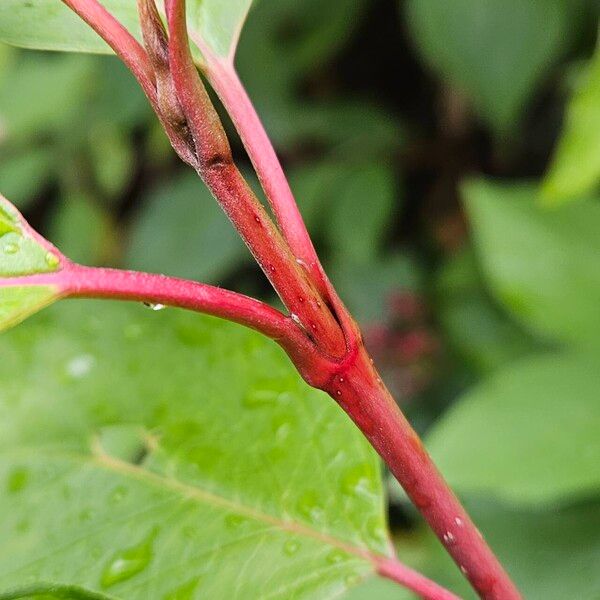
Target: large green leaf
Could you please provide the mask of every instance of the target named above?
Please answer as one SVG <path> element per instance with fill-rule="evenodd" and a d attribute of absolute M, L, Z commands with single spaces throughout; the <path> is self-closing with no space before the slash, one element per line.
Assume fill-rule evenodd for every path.
<path fill-rule="evenodd" d="M 451 409 L 427 438 L 428 446 L 439 467 L 453 485 L 462 491 L 489 492 L 506 499 L 519 502 L 547 502 L 591 495 L 600 492 L 600 435 L 600 404 L 597 397 L 600 384 L 600 356 L 559 355 L 532 358 L 501 371 L 468 394 Z"/>
<path fill-rule="evenodd" d="M 565 127 L 559 142 L 556 153 L 542 188 L 542 192 L 547 202 L 554 204 L 577 197 L 594 190 L 600 180 L 600 49 L 598 49 L 567 108 Z"/>
<path fill-rule="evenodd" d="M 600 302 L 600 204 L 596 201 L 583 201 L 553 210 L 545 210 L 536 203 L 537 188 L 527 185 L 501 185 L 483 181 L 471 181 L 463 189 L 477 248 L 485 275 L 493 293 L 525 324 L 538 333 L 568 342 L 595 347 L 600 346 L 600 320 L 597 315 Z"/>
<path fill-rule="evenodd" d="M 59 296 L 59 291 L 56 287 L 48 285 L 21 285 L 11 284 L 11 278 L 55 271 L 59 266 L 59 258 L 53 252 L 41 245 L 26 226 L 18 212 L 4 199 L 0 195 L 0 331 L 12 326 L 54 301 Z"/>
<path fill-rule="evenodd" d="M 468 95 L 483 118 L 500 134 L 513 133 L 516 128 L 518 118 L 539 81 L 553 61 L 564 50 L 574 18 L 579 13 L 579 1 L 567 0 L 454 0 L 410 0 L 406 4 L 408 22 L 413 32 L 416 43 L 427 61 L 444 77 L 463 90 Z"/>
<path fill-rule="evenodd" d="M 0 40 L 10 44 L 32 48 L 81 52 L 104 53 L 110 52 L 108 46 L 76 15 L 59 0 L 2 0 L 0 7 Z M 235 50 L 239 33 L 253 0 L 187 0 L 187 10 L 191 37 L 196 40 L 200 38 L 219 56 L 230 56 Z M 132 0 L 102 0 L 102 4 L 128 29 L 139 38 L 139 25 L 136 2 Z"/>
<path fill-rule="evenodd" d="M 356 552 L 389 553 L 378 459 L 358 431 L 326 395 L 310 389 L 300 380 L 282 351 L 274 343 L 236 325 L 171 309 L 156 313 L 137 306 L 74 300 L 54 308 L 0 339 L 0 561 L 0 590 L 37 582 L 79 586 L 114 599 L 195 598 L 331 598 L 360 581 L 373 567 Z"/>

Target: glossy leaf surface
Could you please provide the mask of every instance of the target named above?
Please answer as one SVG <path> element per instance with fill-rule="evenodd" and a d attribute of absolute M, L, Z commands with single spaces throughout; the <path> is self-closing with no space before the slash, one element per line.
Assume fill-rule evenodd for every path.
<path fill-rule="evenodd" d="M 337 406 L 323 394 L 309 389 L 299 378 L 283 353 L 271 342 L 239 326 L 170 309 L 156 313 L 137 306 L 75 301 L 57 307 L 0 339 L 0 452 L 0 505 L 5 517 L 0 524 L 0 591 L 38 581 L 80 586 L 112 598 L 330 598 L 356 584 L 373 569 L 361 553 L 388 553 L 379 465 L 375 454 Z"/>

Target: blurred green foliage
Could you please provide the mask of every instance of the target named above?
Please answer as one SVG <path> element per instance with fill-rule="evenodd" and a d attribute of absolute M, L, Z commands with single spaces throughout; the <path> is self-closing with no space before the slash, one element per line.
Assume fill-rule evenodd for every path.
<path fill-rule="evenodd" d="M 600 551 L 597 371 L 600 366 L 600 56 L 596 48 L 598 5 L 593 0 L 403 0 L 260 0 L 252 10 L 238 50 L 238 69 L 283 161 L 300 206 L 334 283 L 364 326 L 366 338 L 405 410 L 428 439 L 434 454 L 529 599 L 600 598 Z M 114 58 L 26 52 L 0 46 L 0 191 L 17 204 L 38 228 L 73 258 L 91 264 L 117 265 L 195 278 L 271 296 L 247 253 L 202 185 L 177 163 L 133 79 Z M 391 487 L 391 526 L 401 558 L 470 598 L 461 577 L 396 488 Z M 409 598 L 407 593 L 374 580 L 347 596 L 351 600 Z M 236 137 L 233 150 L 244 168 L 250 167 Z"/>

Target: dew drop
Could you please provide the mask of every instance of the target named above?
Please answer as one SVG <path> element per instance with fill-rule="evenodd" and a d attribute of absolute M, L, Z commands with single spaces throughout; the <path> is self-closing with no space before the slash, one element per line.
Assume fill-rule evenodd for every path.
<path fill-rule="evenodd" d="M 157 531 L 153 531 L 148 537 L 138 544 L 125 549 L 115 554 L 107 564 L 102 573 L 100 583 L 103 588 L 107 588 L 133 577 L 143 571 L 151 561 L 153 552 L 153 542 Z"/>
<path fill-rule="evenodd" d="M 329 564 L 338 564 L 342 562 L 347 557 L 346 553 L 340 550 L 336 549 L 331 552 L 327 555 L 326 559 Z"/>
<path fill-rule="evenodd" d="M 51 252 L 47 252 L 46 256 L 45 257 L 46 263 L 49 268 L 54 269 L 60 264 L 60 260 L 59 259 L 55 254 Z"/>
<path fill-rule="evenodd" d="M 295 540 L 289 540 L 285 542 L 283 549 L 284 553 L 288 556 L 292 556 L 296 554 L 300 547 L 300 543 Z"/>
<path fill-rule="evenodd" d="M 337 389 L 339 390 L 336 390 L 336 394 L 337 396 L 341 396 L 342 393 L 341 390 Z"/>
<path fill-rule="evenodd" d="M 157 303 L 144 302 L 143 304 L 151 310 L 157 312 L 165 309 L 167 307 L 163 304 Z"/>
<path fill-rule="evenodd" d="M 369 496 L 374 493 L 373 478 L 369 465 L 363 464 L 359 464 L 349 469 L 343 476 L 341 482 L 341 491 L 346 495 L 365 495 Z"/>
<path fill-rule="evenodd" d="M 8 243 L 5 245 L 3 250 L 5 254 L 10 254 L 8 255 L 14 254 L 18 252 L 20 248 L 18 244 L 16 243 L 11 243 Z"/>
<path fill-rule="evenodd" d="M 87 375 L 93 367 L 95 360 L 93 356 L 88 354 L 84 354 L 73 358 L 66 364 L 66 371 L 69 376 L 74 379 L 80 379 Z"/>
<path fill-rule="evenodd" d="M 29 481 L 29 471 L 25 468 L 16 468 L 11 471 L 8 477 L 6 486 L 8 493 L 16 493 L 21 491 L 28 485 Z"/>
<path fill-rule="evenodd" d="M 457 526 L 459 527 L 463 527 L 463 521 L 460 517 L 456 517 L 454 520 Z"/>
<path fill-rule="evenodd" d="M 385 541 L 387 538 L 387 536 L 384 528 L 377 517 L 372 517 L 369 521 L 367 525 L 367 530 L 368 534 L 374 541 L 379 542 Z"/>
<path fill-rule="evenodd" d="M 168 593 L 164 596 L 164 600 L 192 600 L 194 597 L 194 593 L 199 583 L 199 578 L 195 578 L 190 580 L 182 585 L 174 589 Z"/>
<path fill-rule="evenodd" d="M 87 522 L 91 521 L 94 517 L 94 512 L 90 509 L 83 509 L 79 514 L 79 520 L 82 522 Z"/>
<path fill-rule="evenodd" d="M 443 541 L 448 545 L 452 545 L 455 541 L 455 536 L 449 531 L 447 531 L 443 536 Z"/>
<path fill-rule="evenodd" d="M 460 569 L 461 571 L 465 576 L 468 575 L 468 572 L 466 568 L 462 565 L 460 565 Z"/>
<path fill-rule="evenodd" d="M 307 492 L 302 496 L 297 505 L 298 512 L 304 517 L 313 523 L 321 521 L 324 514 L 324 510 L 321 504 L 319 503 L 317 495 L 315 492 Z"/>
<path fill-rule="evenodd" d="M 108 501 L 112 504 L 117 504 L 123 501 L 123 500 L 127 494 L 127 489 L 123 486 L 117 486 L 111 493 Z"/>
<path fill-rule="evenodd" d="M 225 517 L 225 523 L 228 529 L 236 529 L 240 527 L 246 520 L 244 517 L 238 514 L 230 514 Z"/>
<path fill-rule="evenodd" d="M 300 319 L 297 314 L 291 312 L 290 317 L 296 324 L 301 324 Z"/>

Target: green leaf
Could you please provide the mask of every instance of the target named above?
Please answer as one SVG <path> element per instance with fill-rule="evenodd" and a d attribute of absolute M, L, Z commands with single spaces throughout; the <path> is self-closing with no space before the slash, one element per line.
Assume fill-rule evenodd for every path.
<path fill-rule="evenodd" d="M 600 181 L 600 48 L 592 60 L 580 84 L 567 107 L 566 122 L 551 165 L 542 187 L 543 198 L 549 204 L 557 204 L 574 199 L 595 189 Z"/>
<path fill-rule="evenodd" d="M 82 264 L 93 265 L 101 263 L 103 257 L 111 253 L 106 250 L 112 235 L 115 235 L 111 223 L 109 214 L 104 210 L 89 195 L 73 192 L 67 192 L 61 196 L 60 202 L 50 216 L 49 229 L 51 238 L 72 261 Z"/>
<path fill-rule="evenodd" d="M 102 39 L 74 13 L 58 0 L 2 0 L 0 7 L 0 40 L 10 44 L 29 48 L 98 53 L 111 53 L 110 49 Z M 200 38 L 219 56 L 225 57 L 233 55 L 242 26 L 253 0 L 188 0 L 187 7 L 190 35 L 193 41 Z M 102 5 L 139 39 L 140 36 L 138 15 L 135 2 L 127 0 L 103 0 Z"/>
<path fill-rule="evenodd" d="M 172 309 L 154 313 L 140 306 L 72 300 L 0 338 L 0 554 L 0 591 L 32 583 L 47 582 L 78 586 L 114 599 L 213 598 L 328 598 L 338 595 L 373 571 L 368 561 L 356 555 L 356 549 L 383 554 L 389 552 L 378 458 L 358 431 L 329 397 L 304 385 L 283 352 L 273 343 L 255 333 L 233 324 Z"/>
<path fill-rule="evenodd" d="M 423 283 L 423 275 L 421 267 L 409 254 L 392 253 L 383 258 L 369 263 L 356 263 L 352 261 L 335 262 L 330 266 L 332 280 L 344 301 L 358 320 L 366 324 L 380 323 L 390 311 L 390 298 L 402 292 L 413 292 L 421 290 Z"/>
<path fill-rule="evenodd" d="M 436 279 L 436 297 L 439 320 L 454 349 L 478 372 L 491 372 L 504 365 L 535 350 L 539 350 L 539 344 L 499 307 L 492 300 L 486 292 L 481 274 L 477 268 L 476 259 L 471 248 L 466 248 L 448 259 L 439 272 Z"/>
<path fill-rule="evenodd" d="M 57 299 L 58 293 L 58 289 L 52 286 L 44 286 L 40 285 L 32 286 L 6 286 L 0 284 L 0 332 L 5 330 L 18 324 L 31 315 L 50 305 Z"/>
<path fill-rule="evenodd" d="M 501 2 L 494 0 L 410 0 L 406 5 L 408 22 L 417 45 L 427 62 L 443 77 L 465 92 L 479 113 L 499 135 L 515 133 L 519 118 L 535 88 L 554 61 L 563 51 L 572 33 L 574 19 L 579 13 L 577 1 L 567 0 L 505 0 Z"/>
<path fill-rule="evenodd" d="M 7 136 L 18 139 L 31 138 L 38 139 L 45 134 L 61 131 L 81 119 L 81 109 L 89 95 L 94 73 L 94 62 L 88 58 L 69 56 L 37 56 L 23 54 L 10 69 L 6 80 L 0 87 L 0 120 Z M 63 6 L 59 0 L 55 6 Z M 0 24 L 4 18 L 0 15 Z M 0 14 L 5 7 L 0 8 Z"/>
<path fill-rule="evenodd" d="M 330 214 L 330 225 L 326 230 L 332 250 L 340 258 L 365 263 L 375 259 L 379 253 L 396 203 L 393 174 L 389 169 L 378 165 L 348 166 L 349 174 L 337 185 L 337 196 Z"/>
<path fill-rule="evenodd" d="M 0 196 L 0 331 L 11 327 L 42 308 L 52 303 L 58 296 L 58 289 L 48 285 L 12 285 L 10 278 L 55 271 L 59 266 L 60 259 L 49 249 L 42 246 L 25 225 L 19 213 L 4 199 Z"/>
<path fill-rule="evenodd" d="M 600 321 L 597 317 L 600 303 L 600 204 L 596 201 L 583 201 L 550 211 L 540 208 L 536 202 L 537 190 L 534 186 L 518 184 L 502 185 L 479 180 L 467 183 L 463 190 L 476 244 L 484 273 L 492 291 L 520 321 L 539 334 L 574 344 L 600 347 Z"/>
<path fill-rule="evenodd" d="M 238 235 L 212 197 L 209 191 L 194 173 L 185 173 L 170 183 L 163 185 L 152 193 L 134 221 L 130 243 L 126 258 L 129 268 L 163 273 L 210 282 L 219 281 L 249 255 Z"/>
<path fill-rule="evenodd" d="M 452 485 L 463 492 L 481 492 L 490 493 L 510 501 L 528 503 L 553 502 L 591 495 L 600 491 L 600 437 L 597 432 L 600 421 L 600 405 L 596 399 L 600 383 L 598 355 L 556 355 L 531 358 L 501 371 L 470 392 L 448 412 L 427 438 L 428 446 L 436 463 Z"/>
<path fill-rule="evenodd" d="M 54 157 L 51 151 L 46 147 L 30 147 L 12 155 L 0 158 L 0 180 L 2 187 L 2 193 L 11 198 L 16 206 L 22 209 L 28 206 L 34 198 L 43 188 L 47 183 L 51 176 L 52 169 L 54 165 Z"/>

